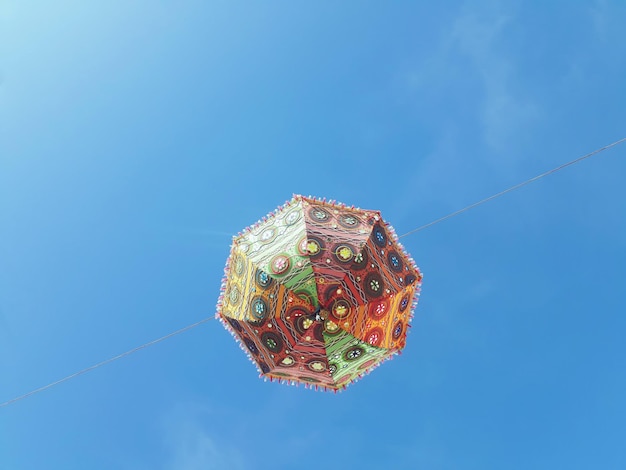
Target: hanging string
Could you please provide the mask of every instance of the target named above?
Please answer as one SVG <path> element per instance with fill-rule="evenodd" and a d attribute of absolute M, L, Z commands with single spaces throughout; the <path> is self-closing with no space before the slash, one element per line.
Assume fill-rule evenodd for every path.
<path fill-rule="evenodd" d="M 164 336 L 146 343 L 113 357 L 79 371 L 24 394 L 4 402 L 0 404 L 0 408 L 4 407 L 77 377 L 105 365 L 128 356 L 136 352 L 192 329 L 211 320 L 213 317 L 208 317 Z M 463 208 L 403 234 L 398 237 L 402 238 L 425 229 L 438 223 L 453 217 L 517 189 L 544 177 L 568 167 L 608 149 L 626 141 L 626 137 L 591 152 L 543 173 Z"/>
<path fill-rule="evenodd" d="M 11 404 L 33 395 L 39 393 L 52 387 L 84 374 L 105 365 L 130 355 L 138 351 L 161 342 L 172 337 L 183 333 L 211 320 L 213 317 L 208 317 L 193 324 L 187 326 L 157 339 L 151 341 L 103 361 L 48 384 L 0 404 L 0 408 Z"/>
<path fill-rule="evenodd" d="M 626 137 L 621 139 L 603 147 L 595 150 L 589 153 L 559 166 L 527 180 L 486 198 L 465 207 L 410 231 L 399 236 L 398 238 L 402 238 L 425 229 L 436 224 L 460 214 L 510 192 L 520 188 L 546 176 L 547 176 L 579 162 L 626 141 Z"/>

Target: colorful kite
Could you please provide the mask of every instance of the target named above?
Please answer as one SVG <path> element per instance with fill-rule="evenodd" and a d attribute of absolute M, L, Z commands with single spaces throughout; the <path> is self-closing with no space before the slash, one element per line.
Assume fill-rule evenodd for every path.
<path fill-rule="evenodd" d="M 336 391 L 342 389 L 403 349 L 413 310 L 416 306 L 422 276 L 415 264 L 400 244 L 392 228 L 383 221 L 378 211 L 365 210 L 297 195 L 292 200 L 234 238 L 226 269 L 216 316 L 235 337 L 263 376 L 273 380 Z"/>

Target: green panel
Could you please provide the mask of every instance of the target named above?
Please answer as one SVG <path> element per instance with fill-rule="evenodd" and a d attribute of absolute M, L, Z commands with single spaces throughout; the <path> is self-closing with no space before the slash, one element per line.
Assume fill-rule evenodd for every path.
<path fill-rule="evenodd" d="M 387 349 L 374 347 L 356 338 L 343 330 L 339 330 L 339 332 L 332 335 L 324 331 L 324 336 L 329 364 L 333 378 L 340 385 L 346 384 L 357 378 L 371 368 L 394 353 Z"/>

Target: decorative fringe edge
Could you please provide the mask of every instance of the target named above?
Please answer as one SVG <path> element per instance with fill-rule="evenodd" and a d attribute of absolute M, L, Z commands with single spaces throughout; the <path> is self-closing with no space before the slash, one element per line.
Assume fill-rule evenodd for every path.
<path fill-rule="evenodd" d="M 415 288 L 412 301 L 407 324 L 407 336 L 412 327 L 411 323 L 414 318 L 416 308 L 417 308 L 421 292 L 423 273 L 417 265 L 414 259 L 408 252 L 404 246 L 399 240 L 399 238 L 393 226 L 382 219 L 383 223 L 390 234 L 393 241 L 400 250 L 405 259 L 409 262 L 410 266 L 417 274 L 417 279 L 415 284 Z"/>
<path fill-rule="evenodd" d="M 326 198 L 316 197 L 310 195 L 305 197 L 305 196 L 294 194 L 293 197 L 294 199 L 299 201 L 303 200 L 319 204 L 320 203 L 327 207 L 332 208 L 348 209 L 358 211 L 364 213 L 368 213 L 378 215 L 379 218 L 382 218 L 380 211 L 376 210 L 363 209 L 359 207 L 352 205 L 348 205 L 344 203 L 331 199 L 327 200 Z"/>
<path fill-rule="evenodd" d="M 237 240 L 258 228 L 259 226 L 275 217 L 280 213 L 294 205 L 300 201 L 301 197 L 294 194 L 292 198 L 268 213 L 252 224 L 248 226 L 238 233 L 233 239 L 235 245 Z"/>
<path fill-rule="evenodd" d="M 351 385 L 362 379 L 385 362 L 392 360 L 396 356 L 401 354 L 401 350 L 390 350 L 390 353 L 382 358 L 374 364 L 363 371 L 345 383 L 334 387 L 321 384 L 314 384 L 301 380 L 273 377 L 260 373 L 258 378 L 262 378 L 265 382 L 275 382 L 279 384 L 288 385 L 299 387 L 301 386 L 305 389 L 327 392 L 340 393 L 346 390 Z"/>
<path fill-rule="evenodd" d="M 234 331 L 230 324 L 220 312 L 216 313 L 216 317 L 235 340 L 240 349 L 242 350 L 250 361 L 255 367 L 259 373 L 259 377 L 264 376 L 258 364 L 254 359 L 248 349 L 246 348 L 241 339 Z"/>
<path fill-rule="evenodd" d="M 380 211 L 364 209 L 352 205 L 350 206 L 335 200 L 310 196 L 305 196 L 293 193 L 292 198 L 265 215 L 239 232 L 233 238 L 234 245 L 238 239 L 253 231 L 285 210 L 297 204 L 302 201 L 317 203 L 320 203 L 328 207 L 355 210 L 365 214 L 368 213 L 377 215 L 380 221 L 382 218 Z"/>

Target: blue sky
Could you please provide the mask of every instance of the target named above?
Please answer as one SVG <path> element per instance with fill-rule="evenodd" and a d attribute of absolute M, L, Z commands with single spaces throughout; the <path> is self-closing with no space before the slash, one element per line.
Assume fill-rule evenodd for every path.
<path fill-rule="evenodd" d="M 0 7 L 0 403 L 213 314 L 231 236 L 298 192 L 379 210 L 400 234 L 576 157 L 626 136 L 626 6 L 622 1 L 266 2 L 214 1 L 43 2 L 6 0 Z M 425 275 L 422 296 L 405 353 L 338 396 L 263 382 L 221 325 L 215 321 L 0 410 L 0 469 L 152 470 L 338 468 L 444 469 L 625 469 L 626 282 L 626 146 L 619 147 L 403 240 Z"/>

